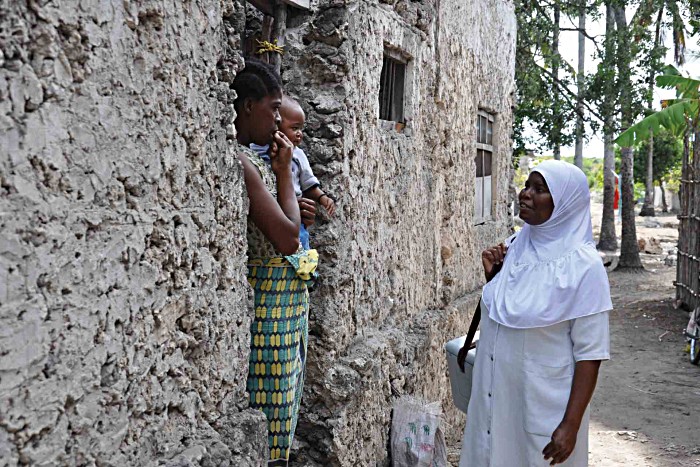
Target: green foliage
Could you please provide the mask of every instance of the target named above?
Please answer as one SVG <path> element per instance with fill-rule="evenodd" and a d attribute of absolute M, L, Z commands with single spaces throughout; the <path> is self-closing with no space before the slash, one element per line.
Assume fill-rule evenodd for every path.
<path fill-rule="evenodd" d="M 682 175 L 682 163 L 671 168 L 669 171 L 662 179 L 668 189 L 673 192 L 678 193 L 680 190 L 680 182 Z"/>
<path fill-rule="evenodd" d="M 603 182 L 604 160 L 601 158 L 587 158 L 583 157 L 583 171 L 587 178 L 589 187 L 592 192 L 603 192 Z M 562 157 L 562 160 L 573 164 L 574 156 Z"/>
<path fill-rule="evenodd" d="M 667 131 L 663 131 L 654 135 L 653 178 L 656 181 L 662 180 L 675 168 L 681 166 L 683 148 L 682 141 L 672 133 Z M 635 182 L 645 183 L 646 177 L 649 141 L 645 140 L 640 143 L 635 149 L 634 160 L 634 176 Z"/>
<path fill-rule="evenodd" d="M 552 19 L 553 6 L 556 4 L 565 15 L 570 11 L 574 2 L 566 2 L 559 0 L 552 2 L 545 2 L 541 0 L 515 0 L 515 7 L 518 26 L 516 49 L 516 107 L 514 113 L 514 154 L 519 155 L 525 154 L 527 149 L 538 151 L 574 143 L 575 104 L 565 92 L 575 81 L 575 72 L 570 65 L 558 57 L 552 47 L 552 37 L 555 25 Z M 554 63 L 558 63 L 559 75 L 556 80 L 552 71 Z M 533 129 L 538 136 L 527 138 L 526 133 L 528 128 Z"/>
<path fill-rule="evenodd" d="M 698 113 L 697 81 L 692 83 L 671 69 L 664 69 L 661 61 L 666 54 L 664 35 L 671 34 L 675 62 L 681 64 L 685 61 L 686 33 L 700 34 L 700 0 L 587 0 L 587 16 L 595 18 L 609 5 L 611 22 L 607 23 L 605 37 L 586 41 L 589 47 L 593 42 L 599 62 L 595 71 L 586 77 L 583 96 L 584 118 L 594 132 L 604 129 L 613 134 L 642 117 L 647 117 L 618 137 L 617 143 L 628 147 L 648 138 L 648 129 L 664 127 L 678 134 L 682 127 L 675 126 L 685 116 Z M 575 138 L 575 123 L 577 114 L 575 89 L 576 73 L 569 63 L 560 58 L 553 46 L 553 37 L 557 28 L 554 12 L 561 11 L 561 26 L 567 29 L 579 13 L 580 1 L 548 0 L 514 0 L 518 30 L 516 48 L 516 103 L 513 133 L 515 157 L 525 154 L 527 150 L 542 151 L 572 144 Z M 672 101 L 660 114 L 651 112 L 654 78 L 661 73 L 657 84 L 678 87 L 679 99 Z M 623 17 L 630 10 L 635 11 L 631 19 Z M 694 89 L 695 97 L 687 94 Z"/>
<path fill-rule="evenodd" d="M 665 108 L 648 116 L 641 121 L 631 126 L 614 141 L 623 146 L 629 146 L 647 140 L 649 136 L 649 129 L 653 129 L 655 133 L 660 132 L 662 128 L 677 136 L 681 136 L 687 127 L 688 119 L 695 121 L 698 117 L 700 106 L 698 95 L 700 87 L 700 80 L 693 79 L 681 76 L 674 67 L 669 66 L 664 69 L 664 75 L 658 76 L 656 81 L 658 86 L 668 88 L 675 88 L 678 98 L 666 101 Z"/>

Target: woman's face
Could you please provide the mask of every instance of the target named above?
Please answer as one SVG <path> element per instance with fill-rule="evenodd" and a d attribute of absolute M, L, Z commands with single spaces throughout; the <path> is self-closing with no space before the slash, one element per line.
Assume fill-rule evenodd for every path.
<path fill-rule="evenodd" d="M 554 208 L 553 199 L 545 180 L 543 176 L 537 172 L 532 172 L 529 177 L 519 195 L 520 218 L 525 222 L 531 225 L 539 225 L 547 221 L 552 215 Z"/>
<path fill-rule="evenodd" d="M 276 131 L 277 131 L 281 121 L 279 110 L 282 103 L 282 94 L 280 94 L 266 96 L 257 101 L 251 99 L 246 102 L 246 110 L 250 120 L 250 135 L 253 142 L 259 145 L 265 145 L 271 142 Z"/>

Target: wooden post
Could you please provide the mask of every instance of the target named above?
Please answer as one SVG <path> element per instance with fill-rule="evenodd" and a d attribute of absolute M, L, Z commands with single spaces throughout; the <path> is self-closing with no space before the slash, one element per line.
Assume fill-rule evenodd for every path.
<path fill-rule="evenodd" d="M 700 306 L 700 117 L 688 120 L 684 141 L 683 163 L 680 192 L 681 210 L 679 216 L 679 230 L 677 276 L 676 284 L 677 290 L 676 295 L 678 300 L 688 306 L 691 310 Z M 691 150 L 690 140 L 691 131 L 694 137 Z"/>
<path fill-rule="evenodd" d="M 679 231 L 677 265 L 676 283 L 677 287 L 676 293 L 676 297 L 679 302 L 687 303 L 687 291 L 683 286 L 687 281 L 687 270 L 688 258 L 685 256 L 688 250 L 687 240 L 688 228 L 688 218 L 689 212 L 688 208 L 689 202 L 689 187 L 687 183 L 689 166 L 689 157 L 690 121 L 687 121 L 687 129 L 684 135 L 684 146 L 681 176 L 681 181 L 679 190 L 680 210 L 678 217 L 679 221 Z"/>
<path fill-rule="evenodd" d="M 691 290 L 691 297 L 689 297 L 689 304 L 692 310 L 700 306 L 700 124 L 700 115 L 694 121 L 693 161 L 692 168 L 690 172 L 691 178 L 691 193 L 689 220 L 691 226 L 689 234 L 691 261 L 689 262 L 690 270 L 690 278 L 689 283 Z"/>
<path fill-rule="evenodd" d="M 278 1 L 275 6 L 274 17 L 274 21 L 271 38 L 271 42 L 277 41 L 278 46 L 283 47 L 285 43 L 286 22 L 287 16 L 287 5 L 281 1 Z M 275 53 L 270 53 L 271 57 L 270 63 L 274 66 L 278 74 L 281 73 L 282 55 Z"/>
<path fill-rule="evenodd" d="M 273 27 L 272 27 L 274 19 L 273 17 L 266 14 L 263 20 L 261 34 L 263 41 L 272 41 L 272 33 Z M 271 63 L 271 55 L 270 51 L 260 55 L 260 59 L 266 63 Z"/>

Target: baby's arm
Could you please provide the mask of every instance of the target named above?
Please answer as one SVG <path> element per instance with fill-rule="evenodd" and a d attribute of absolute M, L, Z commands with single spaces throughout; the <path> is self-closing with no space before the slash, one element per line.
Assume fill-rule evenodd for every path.
<path fill-rule="evenodd" d="M 295 148 L 294 154 L 299 162 L 300 168 L 300 183 L 305 197 L 317 202 L 323 206 L 330 216 L 333 216 L 335 212 L 335 202 L 326 194 L 321 190 L 319 181 L 314 175 L 305 152 L 299 148 Z"/>
<path fill-rule="evenodd" d="M 317 185 L 309 189 L 304 192 L 304 196 L 313 200 L 317 202 L 323 206 L 331 217 L 334 215 L 336 209 L 334 201 L 327 194 L 322 191 L 318 185 Z"/>

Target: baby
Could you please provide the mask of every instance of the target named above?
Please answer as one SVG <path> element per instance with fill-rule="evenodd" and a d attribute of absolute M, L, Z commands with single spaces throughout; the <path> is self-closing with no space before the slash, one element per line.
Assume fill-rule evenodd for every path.
<path fill-rule="evenodd" d="M 281 118 L 280 130 L 294 145 L 292 165 L 292 180 L 297 198 L 308 198 L 321 204 L 330 216 L 334 215 L 336 208 L 334 200 L 320 188 L 320 183 L 313 173 L 307 157 L 302 149 L 298 147 L 303 138 L 303 129 L 305 122 L 305 115 L 299 103 L 288 96 L 284 96 L 279 110 Z M 309 226 L 302 218 L 300 233 L 300 239 L 304 248 L 309 249 L 308 233 L 305 228 Z M 250 145 L 257 153 L 267 153 L 268 146 L 262 146 Z"/>

